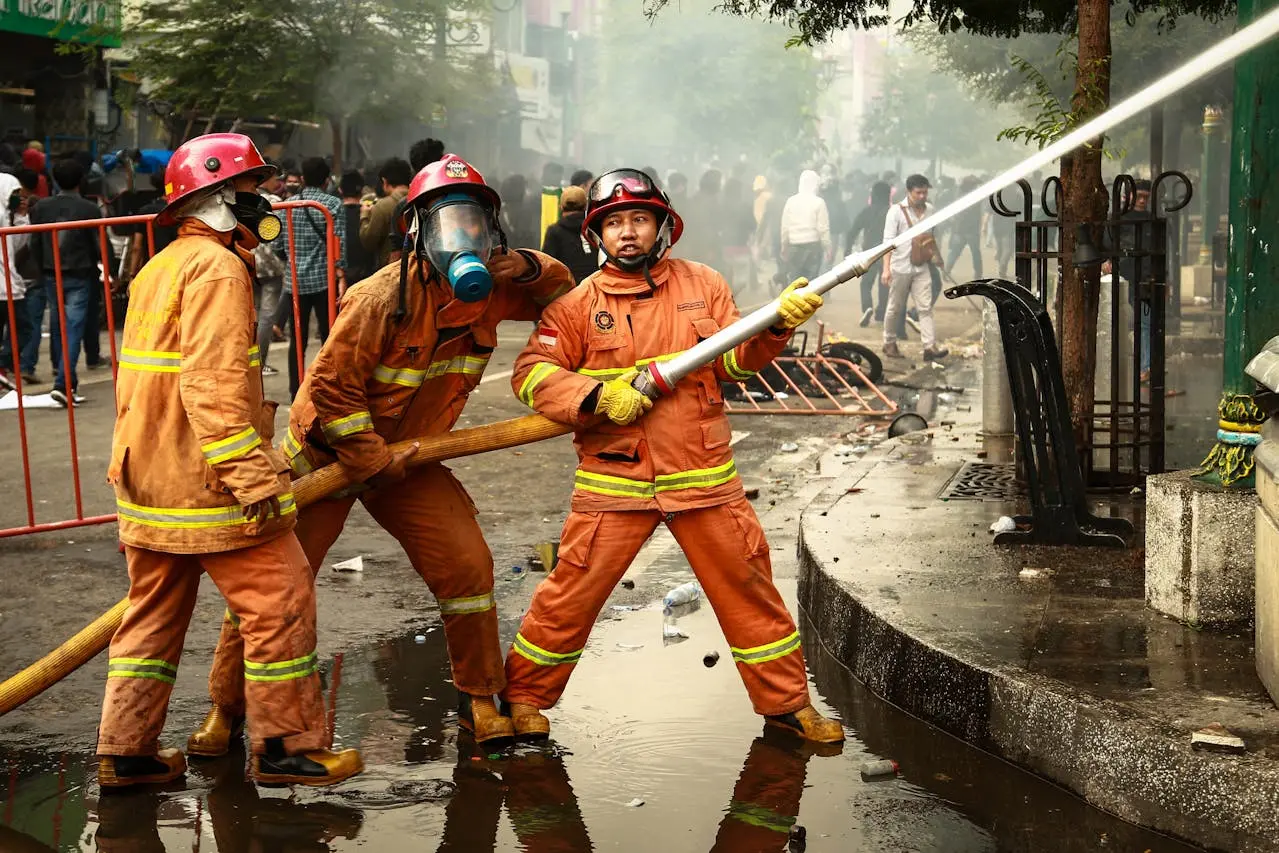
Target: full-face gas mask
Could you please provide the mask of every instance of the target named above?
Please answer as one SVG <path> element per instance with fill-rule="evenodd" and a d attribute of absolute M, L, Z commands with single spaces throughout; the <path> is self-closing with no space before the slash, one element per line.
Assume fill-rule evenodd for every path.
<path fill-rule="evenodd" d="M 494 285 L 486 264 L 494 249 L 502 243 L 493 210 L 468 193 L 449 193 L 434 201 L 424 213 L 419 213 L 414 227 L 417 233 L 411 235 L 416 242 L 418 256 L 427 261 L 436 272 L 447 280 L 456 298 L 464 302 L 478 302 L 487 298 Z"/>

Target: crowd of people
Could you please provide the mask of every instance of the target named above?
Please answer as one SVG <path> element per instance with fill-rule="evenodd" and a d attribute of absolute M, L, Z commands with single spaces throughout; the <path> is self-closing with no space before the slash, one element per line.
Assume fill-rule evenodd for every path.
<path fill-rule="evenodd" d="M 727 170 L 708 168 L 698 176 L 694 192 L 685 173 L 646 167 L 641 171 L 666 191 L 689 228 L 677 254 L 721 270 L 735 291 L 762 287 L 770 297 L 796 277 L 814 277 L 846 253 L 879 245 L 931 211 L 930 192 L 943 204 L 978 185 L 979 177 L 941 178 L 935 190 L 924 176 L 875 175 L 853 170 L 842 177 L 831 163 L 789 174 L 774 171 L 752 177 L 744 163 Z M 296 394 L 301 374 L 296 353 L 306 351 L 313 316 L 321 344 L 329 332 L 329 269 L 333 269 L 338 293 L 399 258 L 405 241 L 401 217 L 412 177 L 446 154 L 443 141 L 427 138 L 412 144 L 407 159 L 394 155 L 373 168 L 333 173 L 330 159 L 315 156 L 269 163 L 277 170 L 257 191 L 270 202 L 304 201 L 312 204 L 289 210 L 284 218 L 290 237 L 254 249 L 260 351 L 266 376 L 279 371 L 268 359 L 271 342 L 289 340 L 288 370 L 290 394 Z M 0 311 L 0 389 L 13 389 L 15 356 L 23 381 L 36 385 L 43 328 L 48 316 L 53 399 L 61 405 L 82 402 L 75 367 L 83 351 L 87 370 L 105 365 L 98 341 L 105 324 L 101 266 L 107 267 L 120 310 L 127 310 L 127 285 L 146 260 L 177 237 L 175 227 L 159 224 L 110 229 L 112 239 L 100 241 L 97 228 L 62 231 L 59 244 L 62 296 L 58 298 L 51 235 L 11 234 L 0 255 L 8 280 L 0 295 L 13 309 Z M 917 265 L 904 249 L 861 280 L 862 327 L 882 323 L 885 355 L 896 357 L 908 323 L 921 335 L 927 357 L 945 357 L 932 332 L 932 309 L 941 287 L 941 270 L 954 265 L 967 250 L 977 278 L 983 271 L 982 246 L 994 246 L 1002 278 L 1012 258 L 1011 232 L 974 207 L 934 236 L 933 250 Z M 0 226 L 88 220 L 112 214 L 155 214 L 164 208 L 163 167 L 151 171 L 149 188 L 130 195 L 145 202 L 125 211 L 83 186 L 102 176 L 102 166 L 85 152 L 61 155 L 51 164 L 37 141 L 18 152 L 11 144 L 0 147 Z M 500 225 L 510 247 L 541 250 L 565 264 L 578 284 L 600 267 L 600 256 L 581 235 L 592 172 L 548 163 L 536 183 L 524 174 L 511 174 L 499 183 Z M 65 312 L 67 371 L 62 368 L 61 312 Z M 328 258 L 329 227 L 336 239 L 337 257 Z M 554 196 L 554 215 L 548 209 L 548 196 Z M 945 254 L 938 242 L 949 238 Z"/>

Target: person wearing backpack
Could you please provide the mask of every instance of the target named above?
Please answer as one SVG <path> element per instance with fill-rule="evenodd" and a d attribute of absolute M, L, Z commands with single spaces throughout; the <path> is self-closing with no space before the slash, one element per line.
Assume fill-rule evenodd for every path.
<path fill-rule="evenodd" d="M 922 357 L 929 362 L 945 358 L 950 352 L 937 344 L 933 309 L 931 266 L 940 266 L 940 252 L 933 234 L 930 230 L 895 248 L 882 274 L 883 284 L 888 287 L 888 299 L 883 332 L 883 352 L 886 357 L 899 358 L 903 356 L 897 344 L 897 329 L 899 317 L 905 310 L 908 296 L 914 299 L 918 313 L 923 350 Z M 934 208 L 928 201 L 930 182 L 922 174 L 908 176 L 906 199 L 890 207 L 885 222 L 884 243 L 892 242 L 922 220 L 932 215 Z"/>

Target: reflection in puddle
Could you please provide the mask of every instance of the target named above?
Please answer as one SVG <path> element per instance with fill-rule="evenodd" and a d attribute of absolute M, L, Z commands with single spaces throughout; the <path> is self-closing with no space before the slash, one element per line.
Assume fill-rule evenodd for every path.
<path fill-rule="evenodd" d="M 786 732 L 765 727 L 750 708 L 734 666 L 705 667 L 703 657 L 726 648 L 711 608 L 689 609 L 677 618 L 689 641 L 664 647 L 661 607 L 652 607 L 598 624 L 569 694 L 552 715 L 555 741 L 548 745 L 481 753 L 458 729 L 443 637 L 435 631 L 419 644 L 413 635 L 345 656 L 326 670 L 337 741 L 364 749 L 369 772 L 333 789 L 259 790 L 246 780 L 243 750 L 218 761 L 194 763 L 189 775 L 171 790 L 98 796 L 90 758 L 29 752 L 8 754 L 9 783 L 0 830 L 0 851 L 269 851 L 430 850 L 458 852 L 583 853 L 597 849 L 781 853 L 801 827 L 812 851 L 1092 851 L 1106 837 L 1112 849 L 1189 850 L 1097 812 L 1053 786 L 1012 768 L 874 700 L 825 654 L 800 622 L 816 684 L 855 734 L 842 748 L 808 745 Z M 867 784 L 856 773 L 861 763 L 881 756 L 900 762 L 902 776 Z M 778 583 L 793 602 L 794 583 Z"/>

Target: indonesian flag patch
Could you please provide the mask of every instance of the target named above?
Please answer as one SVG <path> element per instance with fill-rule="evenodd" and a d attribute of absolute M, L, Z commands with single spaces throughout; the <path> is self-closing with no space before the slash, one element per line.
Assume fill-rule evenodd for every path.
<path fill-rule="evenodd" d="M 554 348 L 556 347 L 559 334 L 558 331 L 544 327 L 539 326 L 538 331 L 538 339 L 539 343 L 548 348 Z"/>

